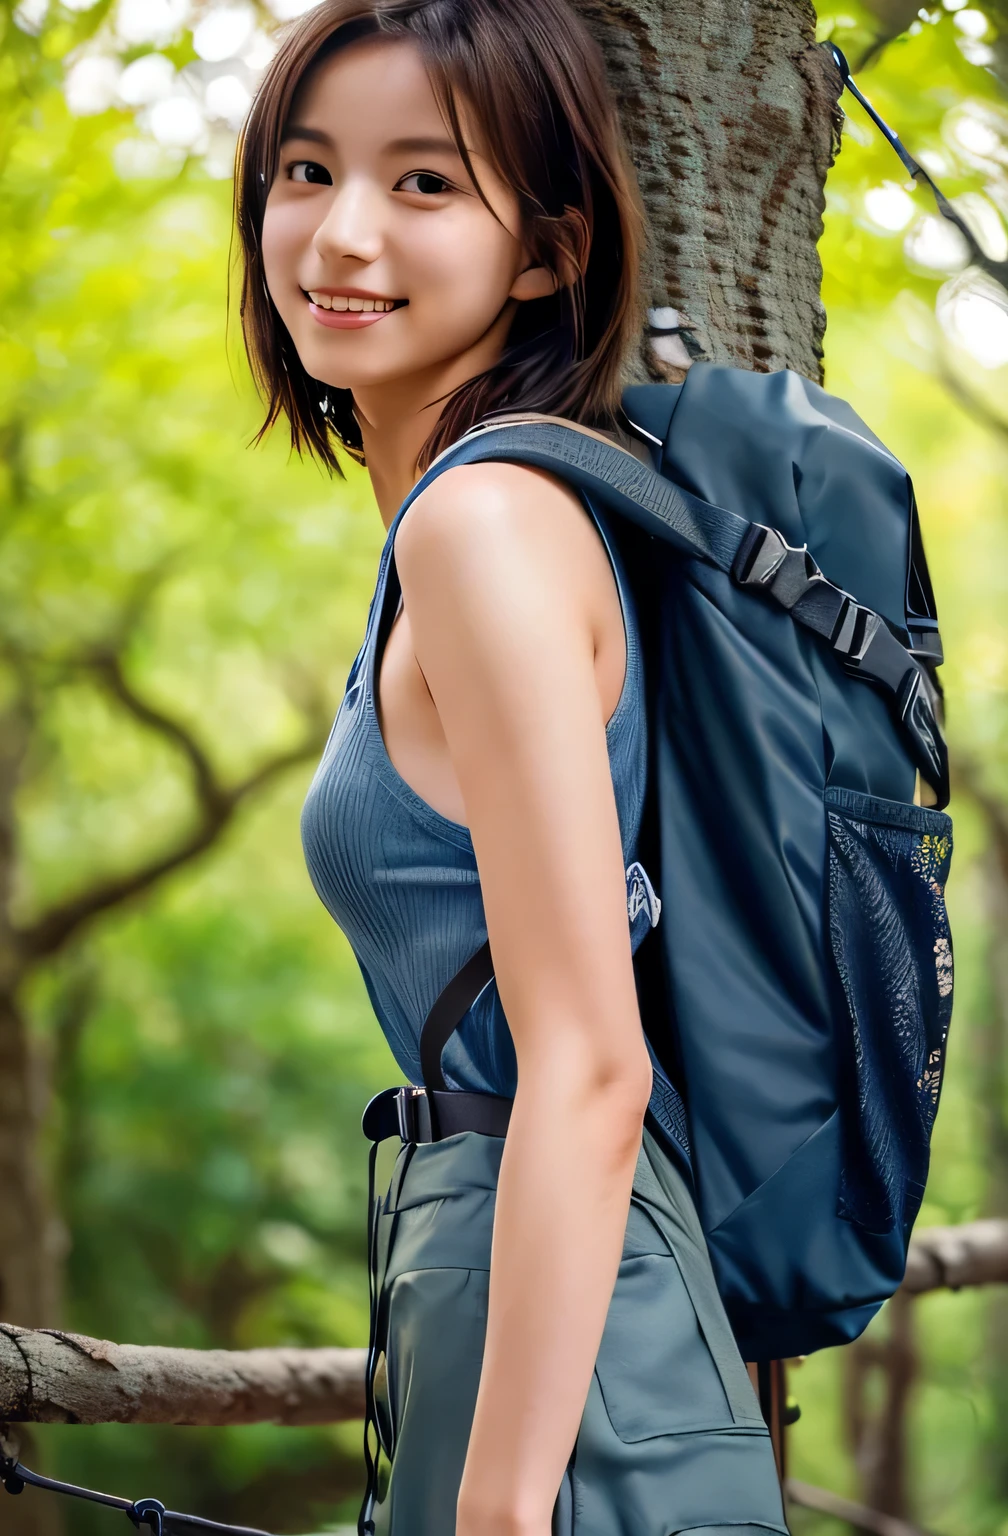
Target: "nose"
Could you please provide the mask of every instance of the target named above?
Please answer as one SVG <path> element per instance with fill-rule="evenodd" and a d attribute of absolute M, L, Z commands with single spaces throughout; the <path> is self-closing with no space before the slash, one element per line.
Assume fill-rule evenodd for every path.
<path fill-rule="evenodd" d="M 332 260 L 350 259 L 365 263 L 373 262 L 380 256 L 384 243 L 379 192 L 361 178 L 349 178 L 335 189 L 324 219 L 317 229 L 313 239 L 314 248 L 322 258 Z"/>

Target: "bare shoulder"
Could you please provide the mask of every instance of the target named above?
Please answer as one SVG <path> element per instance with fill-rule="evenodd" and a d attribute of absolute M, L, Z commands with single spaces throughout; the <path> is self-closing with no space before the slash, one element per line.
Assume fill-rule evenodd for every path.
<path fill-rule="evenodd" d="M 405 583 L 412 572 L 441 570 L 450 583 L 452 573 L 472 579 L 483 572 L 505 582 L 509 572 L 523 570 L 527 579 L 539 573 L 551 580 L 563 574 L 565 585 L 586 583 L 586 596 L 594 584 L 612 577 L 594 523 L 577 494 L 554 476 L 533 467 L 498 461 L 452 467 L 425 489 L 404 516 L 395 537 L 396 562 Z"/>

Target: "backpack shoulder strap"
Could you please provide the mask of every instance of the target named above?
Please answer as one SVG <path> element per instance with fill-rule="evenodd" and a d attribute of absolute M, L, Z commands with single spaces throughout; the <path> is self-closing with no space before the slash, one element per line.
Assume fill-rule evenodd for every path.
<path fill-rule="evenodd" d="M 420 493 L 447 469 L 463 464 L 493 461 L 518 462 L 551 471 L 585 492 L 596 494 L 604 503 L 684 553 L 702 559 L 724 571 L 729 571 L 752 524 L 734 513 L 701 500 L 643 464 L 635 456 L 592 431 L 547 416 L 489 423 L 475 428 L 441 453 L 409 494 L 397 516 L 397 522 Z"/>

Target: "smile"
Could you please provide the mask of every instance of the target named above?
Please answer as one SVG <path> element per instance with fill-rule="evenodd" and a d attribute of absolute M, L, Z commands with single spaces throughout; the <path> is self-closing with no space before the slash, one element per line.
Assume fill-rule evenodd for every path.
<path fill-rule="evenodd" d="M 386 299 L 380 297 L 355 295 L 336 295 L 319 291 L 308 291 L 306 295 L 312 317 L 318 323 L 328 328 L 345 330 L 360 329 L 373 325 L 398 308 L 404 307 L 407 301 Z"/>
<path fill-rule="evenodd" d="M 338 295 L 309 291 L 308 297 L 312 303 L 321 308 L 335 312 L 370 313 L 385 313 L 395 308 L 397 301 L 378 298 Z"/>

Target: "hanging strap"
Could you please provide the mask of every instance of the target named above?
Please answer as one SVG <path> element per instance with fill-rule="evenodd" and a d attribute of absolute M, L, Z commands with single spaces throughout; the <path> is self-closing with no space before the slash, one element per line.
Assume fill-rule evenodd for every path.
<path fill-rule="evenodd" d="M 494 977 L 489 941 L 486 941 L 445 986 L 428 1013 L 420 1034 L 419 1051 L 422 1076 L 428 1093 L 448 1091 L 440 1062 L 445 1044 L 485 987 Z"/>

